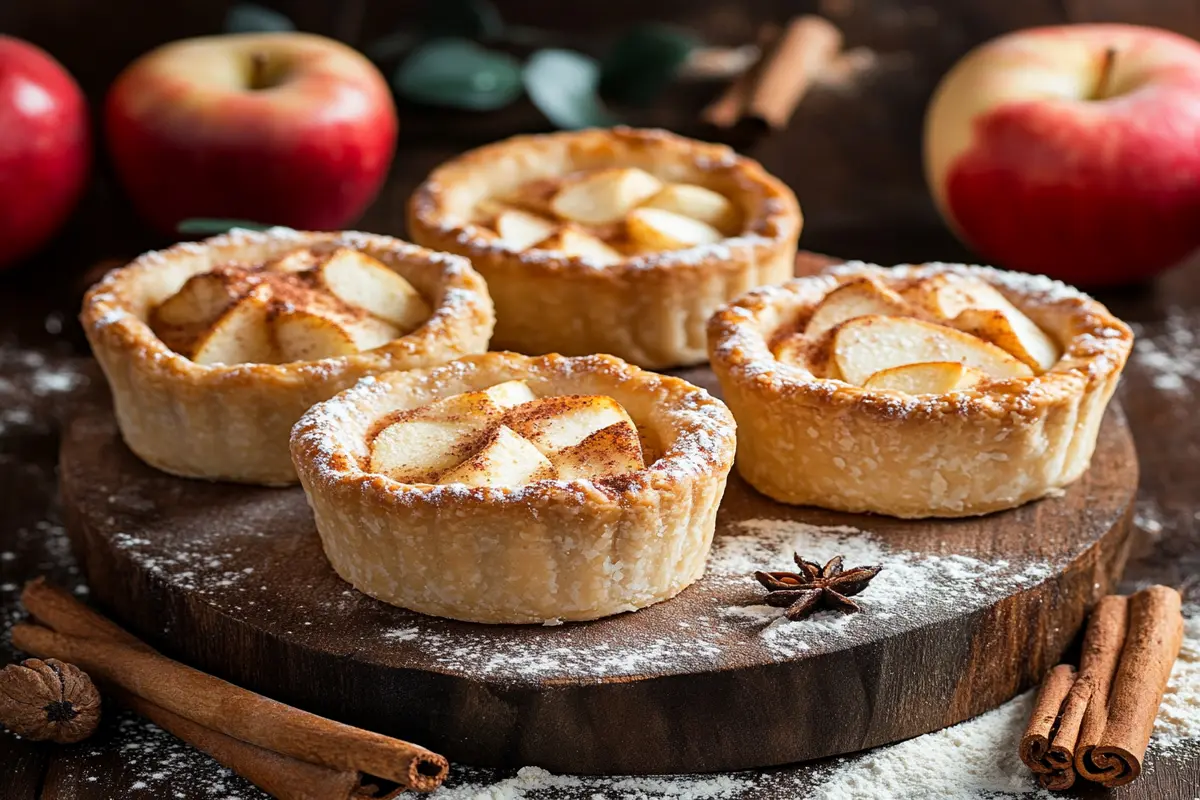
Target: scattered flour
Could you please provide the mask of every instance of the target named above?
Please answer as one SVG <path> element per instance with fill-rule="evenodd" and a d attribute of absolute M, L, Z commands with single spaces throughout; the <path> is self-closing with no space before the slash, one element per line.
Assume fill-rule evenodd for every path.
<path fill-rule="evenodd" d="M 1163 698 L 1152 739 L 1152 744 L 1165 751 L 1175 750 L 1186 744 L 1193 744 L 1200 739 L 1200 604 L 1191 604 L 1184 609 L 1185 617 L 1184 637 L 1179 657 L 1174 666 L 1170 682 Z"/>
<path fill-rule="evenodd" d="M 824 560 L 836 554 L 844 554 L 846 567 L 883 564 L 884 569 L 855 600 L 864 609 L 860 614 L 823 611 L 798 624 L 784 618 L 784 609 L 764 605 L 726 606 L 718 612 L 726 618 L 758 625 L 762 637 L 774 652 L 787 656 L 833 644 L 883 623 L 892 629 L 928 624 L 943 613 L 960 613 L 964 600 L 982 603 L 992 597 L 1037 584 L 1052 574 L 1051 564 L 1037 561 L 1018 570 L 1006 560 L 984 561 L 964 555 L 938 555 L 894 550 L 872 534 L 846 527 L 820 527 L 792 521 L 752 520 L 740 524 L 744 534 L 719 538 L 709 562 L 709 574 L 717 581 L 743 580 L 755 570 L 793 570 L 793 552 L 813 560 Z"/>
<path fill-rule="evenodd" d="M 1163 326 L 1132 325 L 1136 336 L 1132 360 L 1147 373 L 1156 389 L 1177 394 L 1190 394 L 1194 389 L 1194 384 L 1200 380 L 1200 338 L 1197 333 L 1199 321 L 1180 308 L 1171 308 L 1167 312 Z"/>
<path fill-rule="evenodd" d="M 684 672 L 716 664 L 724 659 L 770 661 L 843 646 L 848 638 L 865 638 L 875 633 L 925 625 L 941 617 L 961 613 L 965 604 L 985 605 L 994 597 L 1037 584 L 1053 573 L 1051 564 L 1038 561 L 1021 567 L 1004 560 L 985 561 L 967 556 L 915 553 L 895 549 L 872 533 L 844 527 L 822 527 L 791 521 L 755 520 L 742 523 L 738 533 L 717 538 L 696 601 L 696 612 L 679 624 L 688 629 L 688 637 L 651 634 L 598 641 L 582 627 L 566 625 L 531 636 L 526 633 L 503 634 L 474 627 L 451 626 L 413 613 L 406 623 L 379 634 L 389 643 L 418 650 L 450 670 L 488 675 L 509 675 L 521 680 L 565 672 L 585 676 L 637 675 L 652 667 L 657 672 Z M 803 622 L 786 621 L 782 610 L 754 602 L 766 593 L 751 576 L 755 570 L 794 569 L 793 551 L 817 560 L 843 553 L 847 566 L 883 564 L 885 569 L 857 599 L 864 613 L 822 612 Z"/>

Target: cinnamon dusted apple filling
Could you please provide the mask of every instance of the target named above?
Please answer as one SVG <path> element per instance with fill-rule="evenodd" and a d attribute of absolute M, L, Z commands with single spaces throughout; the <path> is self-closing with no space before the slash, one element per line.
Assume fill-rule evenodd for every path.
<path fill-rule="evenodd" d="M 582 258 L 599 265 L 614 264 L 634 256 L 714 244 L 742 232 L 743 214 L 727 196 L 710 188 L 691 183 L 667 182 L 635 166 L 576 171 L 565 176 L 528 181 L 506 196 L 484 198 L 473 207 L 474 221 L 489 230 L 503 243 L 517 251 L 540 250 Z"/>
<path fill-rule="evenodd" d="M 623 407 L 608 395 L 579 395 L 536 397 L 524 380 L 511 380 L 483 390 L 458 394 L 416 409 L 398 412 L 383 420 L 370 443 L 369 470 L 405 483 L 460 484 L 471 486 L 514 486 L 541 480 L 599 479 L 644 469 L 643 450 L 636 425 Z"/>
<path fill-rule="evenodd" d="M 191 276 L 177 292 L 152 309 L 148 320 L 152 330 L 169 348 L 201 365 L 249 363 L 276 364 L 332 358 L 375 349 L 420 327 L 432 313 L 430 306 L 408 281 L 371 256 L 351 248 L 299 248 L 257 264 L 228 263 Z"/>
<path fill-rule="evenodd" d="M 896 391 L 908 394 L 941 394 L 1014 378 L 1030 378 L 1052 368 L 1062 356 L 1062 346 L 995 288 L 976 278 L 948 272 L 887 286 L 871 275 L 851 279 L 829 292 L 812 310 L 802 325 L 775 336 L 770 349 L 779 361 L 808 369 L 815 377 L 835 379 L 868 389 Z"/>

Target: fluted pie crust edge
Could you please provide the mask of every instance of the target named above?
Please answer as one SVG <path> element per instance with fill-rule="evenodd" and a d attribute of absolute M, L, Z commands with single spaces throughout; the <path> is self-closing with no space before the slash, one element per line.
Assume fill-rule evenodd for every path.
<path fill-rule="evenodd" d="M 821 275 L 795 279 L 782 286 L 749 293 L 715 314 L 708 327 L 712 366 L 739 425 L 737 465 L 740 474 L 759 491 L 779 501 L 852 512 L 872 512 L 908 518 L 972 516 L 1010 508 L 1051 493 L 1079 478 L 1088 467 L 1104 412 L 1132 347 L 1132 331 L 1098 302 L 1053 279 L 973 266 L 934 264 L 888 268 L 850 262 Z M 795 324 L 837 285 L 868 274 L 889 287 L 948 271 L 988 282 L 1063 346 L 1063 356 L 1055 366 L 1036 377 L 989 383 L 984 387 L 941 395 L 912 395 L 861 388 L 838 380 L 816 377 L 807 369 L 776 360 L 768 345 L 773 336 Z"/>
<path fill-rule="evenodd" d="M 485 283 L 464 258 L 430 251 L 390 237 L 353 232 L 319 233 L 276 228 L 263 232 L 238 230 L 200 242 L 180 244 L 144 255 L 109 274 L 86 294 L 81 315 L 84 331 L 109 384 L 118 424 L 125 442 L 135 454 L 154 467 L 179 476 L 282 486 L 297 481 L 288 446 L 290 428 L 308 407 L 335 394 L 369 373 L 428 366 L 486 350 L 495 317 Z M 189 276 L 232 261 L 256 263 L 302 247 L 328 243 L 362 250 L 398 272 L 428 299 L 435 312 L 421 327 L 374 350 L 324 360 L 273 364 L 200 365 L 168 348 L 148 326 L 152 308 L 175 292 Z"/>
<path fill-rule="evenodd" d="M 615 128 L 516 137 L 473 150 L 437 168 L 413 195 L 408 208 L 410 237 L 423 246 L 467 256 L 487 280 L 498 312 L 493 347 L 535 354 L 554 352 L 570 355 L 609 353 L 644 367 L 663 368 L 701 363 L 706 359 L 705 322 L 718 306 L 756 286 L 781 283 L 792 276 L 802 217 L 793 191 L 752 160 L 739 156 L 727 146 L 704 143 L 662 131 Z M 640 167 L 662 177 L 724 187 L 748 219 L 748 231 L 718 244 L 632 257 L 613 265 L 598 266 L 578 257 L 513 249 L 488 236 L 458 212 L 464 197 L 487 197 L 526 181 L 559 176 L 572 170 L 615 166 Z"/>
<path fill-rule="evenodd" d="M 716 515 L 735 452 L 735 427 L 727 407 L 704 391 L 676 378 L 649 373 L 610 356 L 532 358 L 511 353 L 487 353 L 434 368 L 372 377 L 307 412 L 292 431 L 292 454 L 328 558 L 339 575 L 361 591 L 386 602 L 427 614 L 483 623 L 540 623 L 592 619 L 637 609 L 671 598 L 702 575 L 714 532 Z M 370 429 L 387 413 L 520 378 L 538 395 L 595 394 L 612 396 L 630 413 L 656 456 L 639 472 L 592 480 L 540 481 L 517 487 L 405 484 L 366 470 Z"/>

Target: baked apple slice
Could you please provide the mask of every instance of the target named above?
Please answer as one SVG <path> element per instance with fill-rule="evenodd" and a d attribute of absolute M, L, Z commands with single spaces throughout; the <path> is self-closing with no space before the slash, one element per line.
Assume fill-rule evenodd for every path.
<path fill-rule="evenodd" d="M 224 313 L 248 291 L 250 284 L 245 280 L 220 271 L 192 275 L 176 293 L 162 302 L 153 312 L 154 324 L 176 327 L 185 327 L 210 323 Z"/>
<path fill-rule="evenodd" d="M 959 362 L 938 361 L 906 364 L 882 370 L 869 376 L 863 385 L 868 389 L 897 391 L 909 394 L 942 394 L 972 387 L 986 379 L 987 375 L 982 371 Z"/>
<path fill-rule="evenodd" d="M 352 331 L 342 323 L 331 318 L 306 309 L 294 309 L 280 313 L 273 321 L 275 339 L 284 361 L 311 361 L 354 354 L 361 351 Z"/>
<path fill-rule="evenodd" d="M 869 277 L 861 277 L 847 282 L 827 294 L 815 308 L 804 330 L 804 335 L 815 339 L 843 322 L 860 316 L 877 315 L 908 316 L 912 313 L 911 307 L 900 295 Z"/>
<path fill-rule="evenodd" d="M 269 293 L 266 287 L 259 286 L 253 289 L 237 302 L 227 309 L 195 343 L 191 358 L 195 363 L 204 365 L 250 363 L 274 363 L 280 359 L 271 332 L 269 317 Z"/>
<path fill-rule="evenodd" d="M 1003 379 L 1029 377 L 1034 373 L 1028 366 L 999 347 L 953 328 L 912 318 L 872 315 L 858 317 L 842 323 L 835 331 L 832 344 L 832 358 L 844 381 L 861 387 L 871 375 L 890 368 L 908 364 L 943 361 L 954 361 L 980 370 L 992 377 Z"/>
<path fill-rule="evenodd" d="M 624 258 L 621 253 L 611 247 L 602 240 L 590 234 L 573 227 L 564 227 L 536 245 L 535 249 L 552 251 L 580 258 L 601 265 L 610 265 L 620 262 Z"/>
<path fill-rule="evenodd" d="M 1010 353 L 1039 373 L 1050 369 L 1061 357 L 1062 351 L 1054 341 L 1024 314 L 1015 308 L 995 309 L 968 308 L 959 313 L 951 322 L 954 327 L 990 342 Z"/>
<path fill-rule="evenodd" d="M 643 452 L 636 428 L 629 422 L 621 421 L 595 431 L 576 444 L 561 449 L 550 456 L 560 479 L 569 480 L 580 478 L 603 478 L 637 471 L 644 468 Z"/>
<path fill-rule="evenodd" d="M 556 193 L 550 203 L 551 210 L 559 217 L 566 220 L 589 225 L 603 225 L 620 221 L 633 209 L 662 190 L 663 184 L 658 178 L 638 168 L 614 168 L 588 173 L 577 179 L 569 181 Z"/>
<path fill-rule="evenodd" d="M 416 329 L 431 316 L 432 310 L 428 304 L 408 281 L 371 256 L 353 249 L 341 248 L 330 255 L 318 269 L 319 280 L 331 294 L 349 305 L 360 308 L 406 332 Z"/>
<path fill-rule="evenodd" d="M 626 423 L 636 432 L 636 427 L 624 408 L 610 396 L 568 395 L 542 398 L 514 409 L 505 415 L 504 424 L 532 443 L 543 453 L 549 456 L 563 449 L 577 444 L 593 433 L 618 423 Z"/>
<path fill-rule="evenodd" d="M 554 222 L 543 217 L 517 209 L 508 209 L 495 216 L 494 226 L 501 239 L 514 250 L 523 251 L 545 240 L 555 233 L 559 226 Z"/>
<path fill-rule="evenodd" d="M 464 450 L 473 440 L 498 421 L 507 409 L 534 400 L 535 396 L 524 381 L 514 380 L 495 385 L 485 390 L 464 393 L 445 398 L 423 407 L 400 413 L 396 421 L 382 429 L 371 442 L 369 465 L 370 470 L 406 483 L 433 482 L 439 473 L 457 465 L 463 460 Z"/>
<path fill-rule="evenodd" d="M 489 434 L 482 447 L 469 458 L 440 476 L 437 482 L 441 484 L 464 484 L 470 486 L 511 486 L 555 478 L 557 474 L 553 464 L 532 443 L 515 433 L 508 427 L 501 425 Z"/>
<path fill-rule="evenodd" d="M 1001 347 L 1040 373 L 1050 368 L 1061 358 L 1061 349 L 1054 340 L 996 289 L 984 282 L 968 278 L 942 274 L 927 280 L 907 291 L 905 296 L 938 319 Z"/>
<path fill-rule="evenodd" d="M 676 250 L 718 242 L 724 238 L 718 230 L 705 222 L 667 210 L 643 207 L 631 211 L 626 218 L 627 229 L 631 238 L 645 249 L 660 251 Z"/>
<path fill-rule="evenodd" d="M 644 203 L 642 207 L 660 209 L 704 222 L 726 235 L 732 235 L 740 226 L 741 222 L 739 213 L 731 201 L 719 192 L 693 184 L 675 183 L 668 185 Z"/>

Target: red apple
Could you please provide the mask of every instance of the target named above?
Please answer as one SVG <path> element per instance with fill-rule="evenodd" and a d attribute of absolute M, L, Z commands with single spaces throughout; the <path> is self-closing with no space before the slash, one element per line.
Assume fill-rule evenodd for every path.
<path fill-rule="evenodd" d="M 1200 245 L 1200 44 L 1168 31 L 1125 25 L 1080 25 L 1017 31 L 977 48 L 952 69 L 937 88 L 925 120 L 925 162 L 927 179 L 943 216 L 962 238 L 988 259 L 1009 268 L 1042 273 L 1084 285 L 1116 284 L 1144 279 L 1182 260 Z"/>
<path fill-rule="evenodd" d="M 113 162 L 132 201 L 143 216 L 163 232 L 172 232 L 179 221 L 192 217 L 235 218 L 307 229 L 338 229 L 356 219 L 376 195 L 388 171 L 395 145 L 398 118 L 386 81 L 365 57 L 343 44 L 311 34 L 271 33 L 216 36 L 178 41 L 156 49 L 134 62 L 117 78 L 106 100 L 106 131 Z"/>
<path fill-rule="evenodd" d="M 37 250 L 57 232 L 77 204 L 88 177 L 91 155 L 87 104 L 79 87 L 65 69 L 46 52 L 26 42 L 0 34 L 0 267 L 7 266 Z"/>

